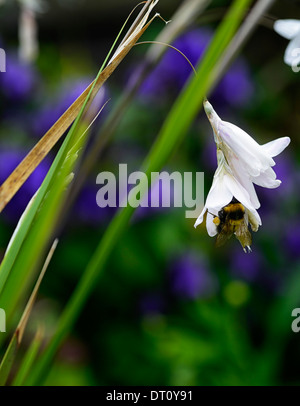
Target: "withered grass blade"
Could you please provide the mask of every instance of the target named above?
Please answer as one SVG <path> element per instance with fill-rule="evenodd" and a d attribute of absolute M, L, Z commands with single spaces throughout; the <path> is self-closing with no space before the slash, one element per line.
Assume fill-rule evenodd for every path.
<path fill-rule="evenodd" d="M 9 202 L 37 167 L 63 135 L 76 118 L 80 111 L 94 83 L 93 81 L 87 88 L 58 120 L 28 154 L 18 166 L 0 187 L 0 214 Z M 90 100 L 92 100 L 106 81 L 111 75 L 149 26 L 153 20 L 152 18 L 147 24 L 135 33 L 131 34 L 131 38 L 115 57 L 113 57 L 108 66 L 103 70 L 98 79 L 91 95 Z"/>

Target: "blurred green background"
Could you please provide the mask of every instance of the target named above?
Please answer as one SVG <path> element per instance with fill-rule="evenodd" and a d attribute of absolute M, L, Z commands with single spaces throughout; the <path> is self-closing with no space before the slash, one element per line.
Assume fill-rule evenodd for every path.
<path fill-rule="evenodd" d="M 282 62 L 287 42 L 272 30 L 272 22 L 278 18 L 300 18 L 300 1 L 284 0 L 276 3 L 222 79 L 210 99 L 218 113 L 224 120 L 235 123 L 253 136 L 261 144 L 282 136 L 290 136 L 293 142 L 276 160 L 275 170 L 282 184 L 278 190 L 267 190 L 257 187 L 263 226 L 253 237 L 253 253 L 245 255 L 237 240 L 232 239 L 224 248 L 216 249 L 204 226 L 194 229 L 194 220 L 185 218 L 184 208 L 138 209 L 125 235 L 119 243 L 72 333 L 63 344 L 46 383 L 52 385 L 283 385 L 300 383 L 300 357 L 299 336 L 291 331 L 291 311 L 300 305 L 300 294 L 299 137 L 300 119 L 299 76 Z M 127 15 L 136 4 L 133 0 L 103 2 L 87 0 L 44 1 L 45 7 L 37 14 L 39 49 L 37 60 L 30 63 L 22 61 L 18 55 L 19 8 L 17 2 L 9 2 L 0 7 L 0 46 L 7 51 L 7 72 L 0 75 L 0 178 L 1 184 L 36 142 L 85 88 L 94 77 Z M 117 173 L 119 163 L 127 163 L 130 172 L 139 169 L 174 101 L 192 72 L 186 61 L 173 50 L 167 50 L 161 61 L 151 72 L 122 118 L 112 141 L 103 152 L 73 206 L 65 212 L 59 235 L 60 242 L 42 285 L 25 340 L 25 350 L 41 319 L 46 325 L 46 336 L 51 337 L 56 321 L 115 212 L 115 209 L 99 209 L 96 204 L 96 176 L 101 170 Z M 190 129 L 188 135 L 165 169 L 169 171 L 205 172 L 206 195 L 217 164 L 211 127 L 202 112 Z M 175 40 L 174 44 L 196 65 L 231 1 L 214 0 L 202 15 Z M 0 216 L 0 258 L 3 254 L 21 213 L 43 179 L 56 152 L 57 146 L 25 184 Z M 147 46 L 143 45 L 134 49 L 107 83 L 100 104 L 110 98 L 110 102 L 92 129 L 91 146 L 107 116 L 142 65 Z M 157 9 L 167 21 L 182 2 L 161 0 Z M 162 21 L 156 21 L 142 39 L 154 39 L 164 27 Z M 151 193 L 165 192 L 155 187 Z"/>

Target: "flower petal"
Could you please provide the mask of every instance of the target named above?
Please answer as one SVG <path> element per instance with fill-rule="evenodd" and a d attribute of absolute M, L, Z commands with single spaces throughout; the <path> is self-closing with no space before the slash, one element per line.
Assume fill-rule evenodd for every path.
<path fill-rule="evenodd" d="M 250 200 L 254 208 L 257 209 L 260 207 L 260 203 L 257 196 L 254 186 L 251 179 L 247 173 L 245 173 L 244 167 L 241 161 L 233 154 L 228 149 L 228 162 L 230 162 L 230 166 L 233 174 L 240 184 L 246 189 L 249 194 Z"/>
<path fill-rule="evenodd" d="M 259 225 L 261 225 L 261 221 L 260 217 L 258 213 L 251 203 L 247 190 L 246 190 L 237 182 L 235 178 L 229 175 L 225 177 L 224 178 L 228 188 L 230 189 L 233 194 L 234 197 L 246 208 L 249 220 L 250 223 L 253 230 L 257 232 Z M 246 220 L 247 222 L 247 217 Z"/>
<path fill-rule="evenodd" d="M 239 180 L 241 184 L 244 188 L 249 194 L 250 201 L 253 207 L 256 209 L 260 208 L 261 205 L 260 204 L 256 191 L 253 184 L 252 180 L 250 179 L 246 176 L 242 176 L 237 178 Z"/>
<path fill-rule="evenodd" d="M 230 191 L 226 185 L 224 181 L 224 175 L 222 174 L 215 177 L 214 180 L 212 187 L 207 197 L 206 204 L 206 206 L 211 213 L 213 214 L 217 214 L 221 208 L 222 208 L 231 202 L 233 195 Z"/>
<path fill-rule="evenodd" d="M 248 192 L 240 185 L 234 177 L 229 174 L 228 174 L 224 176 L 224 178 L 223 183 L 233 197 L 234 197 L 244 206 L 250 210 L 255 208 L 252 206 Z"/>
<path fill-rule="evenodd" d="M 252 176 L 258 176 L 261 172 L 266 170 L 270 166 L 276 165 L 271 156 L 266 155 L 259 144 L 249 135 L 244 131 L 238 127 L 230 123 L 225 122 L 221 121 L 223 122 L 219 126 L 219 134 L 223 141 L 236 155 L 243 162 L 244 166 L 248 173 Z"/>
<path fill-rule="evenodd" d="M 216 224 L 213 221 L 214 218 L 212 214 L 208 212 L 207 214 L 206 221 L 206 226 L 208 234 L 210 237 L 214 237 L 218 233 Z"/>
<path fill-rule="evenodd" d="M 268 170 L 260 174 L 260 176 L 253 178 L 252 179 L 253 183 L 257 184 L 256 185 L 271 189 L 276 188 L 280 186 L 281 182 L 280 180 L 276 179 L 276 173 L 271 169 L 273 168 L 269 168 Z"/>
<path fill-rule="evenodd" d="M 297 67 L 299 65 L 300 61 L 300 34 L 298 34 L 289 44 L 285 52 L 284 60 L 286 64 L 293 67 Z"/>
<path fill-rule="evenodd" d="M 300 20 L 292 19 L 286 19 L 282 20 L 277 20 L 274 24 L 274 30 L 280 35 L 285 38 L 289 40 L 293 39 L 299 32 L 300 34 Z"/>
<path fill-rule="evenodd" d="M 261 146 L 265 153 L 269 154 L 272 157 L 274 157 L 280 154 L 290 143 L 291 139 L 288 137 L 284 137 L 280 138 L 265 144 Z"/>
<path fill-rule="evenodd" d="M 196 221 L 194 225 L 195 228 L 203 222 L 204 215 L 207 210 L 206 206 L 205 206 L 202 211 L 200 215 Z"/>
<path fill-rule="evenodd" d="M 252 229 L 255 232 L 257 232 L 260 225 L 261 226 L 262 224 L 261 219 L 257 211 L 256 210 L 254 211 L 248 211 L 248 219 Z"/>

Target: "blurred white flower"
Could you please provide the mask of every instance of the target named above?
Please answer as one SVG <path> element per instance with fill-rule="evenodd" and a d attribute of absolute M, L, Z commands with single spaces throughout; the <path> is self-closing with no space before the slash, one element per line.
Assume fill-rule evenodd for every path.
<path fill-rule="evenodd" d="M 287 39 L 291 41 L 290 42 L 285 52 L 284 60 L 286 64 L 294 68 L 298 68 L 297 67 L 300 62 L 300 20 L 290 19 L 286 19 L 284 20 L 277 20 L 274 24 L 274 29 L 278 34 Z"/>
<path fill-rule="evenodd" d="M 46 12 L 48 9 L 48 3 L 44 0 L 17 0 L 20 5 L 19 30 L 19 56 L 22 61 L 28 63 L 34 62 L 38 55 L 39 50 L 38 33 L 38 26 L 36 16 L 40 13 Z"/>
<path fill-rule="evenodd" d="M 43 12 L 48 8 L 46 0 L 15 0 L 19 3 L 24 6 L 25 6 L 30 9 L 37 12 Z M 7 0 L 0 0 L 0 5 L 7 3 Z"/>
<path fill-rule="evenodd" d="M 44 0 L 18 0 L 21 5 L 35 12 L 44 12 L 47 8 L 47 2 Z"/>
<path fill-rule="evenodd" d="M 22 5 L 20 12 L 19 23 L 19 56 L 21 60 L 27 63 L 30 63 L 34 61 L 38 55 L 39 50 L 38 35 L 38 28 L 36 20 L 35 12 L 33 10 Z"/>

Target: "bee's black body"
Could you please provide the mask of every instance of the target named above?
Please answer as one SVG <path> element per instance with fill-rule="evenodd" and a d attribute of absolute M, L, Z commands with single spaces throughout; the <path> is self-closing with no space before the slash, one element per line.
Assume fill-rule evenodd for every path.
<path fill-rule="evenodd" d="M 247 224 L 245 220 L 245 207 L 239 202 L 234 198 L 233 198 L 231 202 L 226 206 L 221 209 L 218 213 L 218 217 L 214 221 L 217 226 L 217 231 L 218 233 L 216 245 L 219 246 L 223 245 L 233 234 L 238 238 L 242 245 L 244 249 L 244 251 L 247 246 L 249 251 L 252 240 Z"/>
<path fill-rule="evenodd" d="M 232 224 L 238 223 L 238 222 L 243 220 L 245 214 L 245 210 L 242 204 L 240 203 L 235 199 L 233 199 L 228 205 L 224 207 L 219 211 L 218 215 L 220 222 L 217 228 L 218 234 L 222 231 L 224 224 L 228 223 L 229 222 Z"/>

